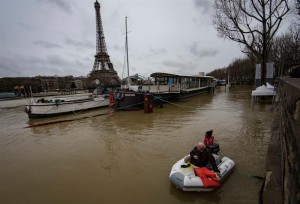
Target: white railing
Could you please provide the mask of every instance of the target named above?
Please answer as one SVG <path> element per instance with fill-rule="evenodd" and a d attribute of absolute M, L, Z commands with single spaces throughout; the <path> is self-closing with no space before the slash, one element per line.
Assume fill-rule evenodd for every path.
<path fill-rule="evenodd" d="M 180 86 L 176 84 L 172 84 L 174 85 L 143 85 L 142 87 L 142 91 L 152 93 L 163 93 L 176 92 L 180 92 Z"/>
<path fill-rule="evenodd" d="M 142 85 L 142 87 L 141 87 L 143 92 L 156 93 L 178 93 L 181 91 L 187 92 L 199 90 L 206 89 L 211 86 L 205 86 L 194 88 L 188 88 L 187 85 L 183 84 L 179 85 L 180 84 L 173 84 L 171 85 Z"/>

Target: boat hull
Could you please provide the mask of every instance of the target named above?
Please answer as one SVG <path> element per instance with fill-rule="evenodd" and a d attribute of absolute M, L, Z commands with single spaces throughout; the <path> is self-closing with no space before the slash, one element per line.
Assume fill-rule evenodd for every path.
<path fill-rule="evenodd" d="M 34 101 L 30 101 L 28 105 L 26 105 L 26 111 L 28 114 L 29 118 L 41 118 L 50 117 L 69 114 L 76 113 L 93 109 L 108 107 L 109 105 L 109 99 L 107 98 L 101 97 L 99 98 L 98 97 L 94 98 L 82 99 L 66 101 L 49 102 L 45 102 L 43 103 Z"/>
<path fill-rule="evenodd" d="M 206 93 L 210 91 L 209 87 L 204 88 L 191 91 L 189 91 L 176 93 L 172 92 L 158 93 L 140 92 L 136 92 L 127 90 L 120 90 L 115 93 L 115 100 L 114 109 L 117 110 L 139 110 L 144 109 L 144 96 L 149 94 L 152 95 L 153 99 L 153 106 L 159 106 L 165 103 L 178 101 L 183 99 L 195 96 Z"/>
<path fill-rule="evenodd" d="M 119 90 L 119 91 L 115 93 L 115 100 L 114 109 L 117 110 L 140 110 L 144 108 L 144 93 L 140 92 L 134 92 L 126 90 Z"/>

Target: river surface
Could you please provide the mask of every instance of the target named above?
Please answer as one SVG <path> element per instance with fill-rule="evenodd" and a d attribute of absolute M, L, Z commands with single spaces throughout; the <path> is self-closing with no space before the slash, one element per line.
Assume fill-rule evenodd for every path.
<path fill-rule="evenodd" d="M 255 103 L 251 108 L 251 91 L 254 87 L 238 86 L 225 91 L 224 87 L 215 90 L 215 94 L 205 94 L 190 98 L 171 104 L 167 104 L 162 108 L 154 108 L 153 113 L 144 113 L 144 111 L 114 112 L 104 109 L 87 112 L 83 114 L 57 117 L 49 119 L 30 120 L 24 111 L 25 100 L 0 101 L 0 204 L 21 204 L 100 203 L 106 204 L 124 203 L 169 204 L 182 203 L 216 203 L 221 204 L 258 203 L 258 194 L 263 181 L 256 176 L 264 177 L 267 146 L 269 142 L 273 115 L 272 105 L 268 103 L 261 104 Z M 207 193 L 185 192 L 177 189 L 170 182 L 168 177 L 172 166 L 176 161 L 187 155 L 190 151 L 199 141 L 203 141 L 204 133 L 212 128 L 221 148 L 220 155 L 227 156 L 234 160 L 236 164 L 235 170 L 225 181 L 220 189 Z"/>

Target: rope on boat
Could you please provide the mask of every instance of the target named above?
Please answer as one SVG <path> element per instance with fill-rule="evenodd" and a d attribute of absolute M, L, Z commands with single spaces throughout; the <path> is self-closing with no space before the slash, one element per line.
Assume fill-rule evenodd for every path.
<path fill-rule="evenodd" d="M 54 109 L 58 108 L 59 104 L 60 106 L 61 104 L 56 102 L 55 105 L 56 106 L 54 106 L 49 110 L 48 110 L 42 114 L 45 114 L 53 110 Z M 79 111 L 73 110 L 72 112 L 76 115 L 80 114 L 82 112 L 87 110 L 83 109 Z M 99 104 L 94 104 L 96 105 L 94 105 L 89 109 L 93 109 Z"/>
<path fill-rule="evenodd" d="M 156 96 L 151 94 L 155 99 L 160 100 L 166 103 L 176 106 L 183 108 L 191 109 L 196 110 L 203 110 L 205 109 L 203 108 L 197 108 L 188 106 L 180 105 L 179 104 L 168 101 Z M 208 109 L 206 108 L 205 108 L 206 111 Z"/>
<path fill-rule="evenodd" d="M 186 106 L 185 106 L 174 103 L 171 102 L 160 98 L 155 96 L 156 95 L 152 95 L 153 97 L 166 103 L 180 107 L 192 109 L 196 109 L 197 108 Z"/>
<path fill-rule="evenodd" d="M 48 113 L 48 112 L 52 111 L 52 110 L 57 108 L 57 105 L 55 106 L 49 110 L 43 113 L 44 114 Z"/>
<path fill-rule="evenodd" d="M 73 110 L 73 113 L 76 115 L 81 114 L 79 113 L 83 112 L 87 110 L 83 109 L 79 111 Z M 97 109 L 95 107 L 99 104 L 96 104 L 94 105 L 89 109 Z M 107 106 L 109 106 L 108 104 Z M 103 107 L 105 107 L 104 105 Z"/>
<path fill-rule="evenodd" d="M 208 108 L 201 108 L 188 106 L 180 105 L 181 104 L 171 102 L 158 97 L 154 95 L 150 94 L 151 95 L 158 100 L 160 100 L 168 104 L 176 106 L 183 108 L 191 109 L 196 110 L 208 110 Z M 221 108 L 219 109 L 213 108 L 215 109 L 209 109 L 212 110 L 225 110 Z M 234 111 L 234 109 L 231 110 Z"/>

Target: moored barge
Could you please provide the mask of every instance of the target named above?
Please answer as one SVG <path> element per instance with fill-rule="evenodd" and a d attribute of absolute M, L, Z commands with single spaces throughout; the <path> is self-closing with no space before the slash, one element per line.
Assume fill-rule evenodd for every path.
<path fill-rule="evenodd" d="M 138 83 L 129 85 L 125 88 L 120 89 L 116 89 L 114 93 L 114 103 L 113 105 L 115 110 L 135 110 L 144 108 L 144 101 L 145 95 L 152 95 L 153 99 L 153 105 L 160 105 L 165 103 L 177 101 L 186 98 L 209 92 L 214 86 L 213 83 L 213 77 L 209 76 L 198 75 L 190 76 L 184 75 L 180 75 L 168 73 L 157 72 L 150 75 L 153 78 L 152 83 L 148 84 L 140 84 Z"/>

